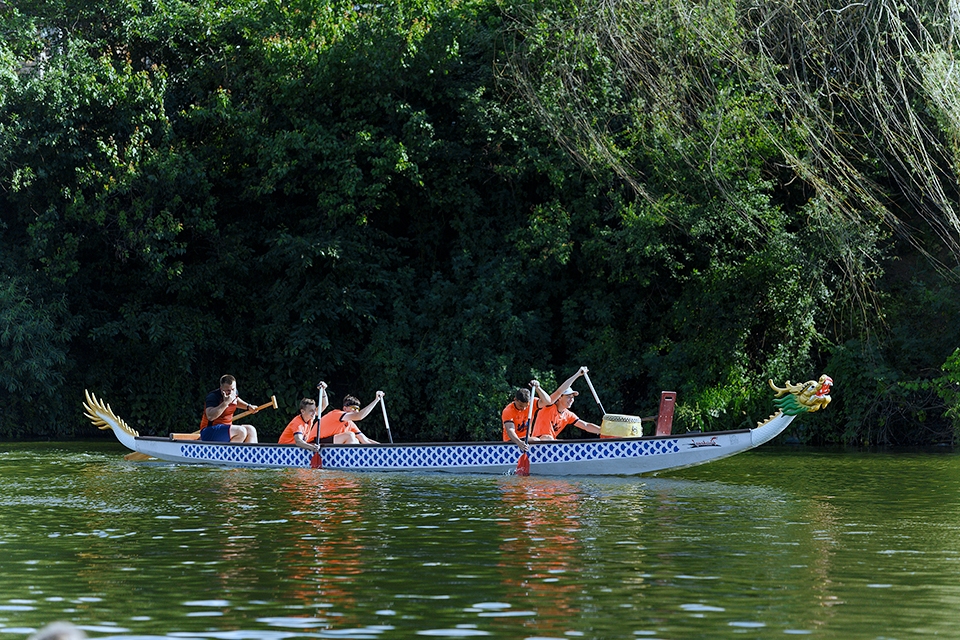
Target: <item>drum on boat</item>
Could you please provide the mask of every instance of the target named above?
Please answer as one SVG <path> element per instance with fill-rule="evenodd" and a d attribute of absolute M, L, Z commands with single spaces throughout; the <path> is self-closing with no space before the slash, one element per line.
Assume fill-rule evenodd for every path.
<path fill-rule="evenodd" d="M 601 425 L 600 436 L 610 438 L 641 437 L 643 434 L 641 418 L 637 416 L 618 414 L 604 414 Z"/>

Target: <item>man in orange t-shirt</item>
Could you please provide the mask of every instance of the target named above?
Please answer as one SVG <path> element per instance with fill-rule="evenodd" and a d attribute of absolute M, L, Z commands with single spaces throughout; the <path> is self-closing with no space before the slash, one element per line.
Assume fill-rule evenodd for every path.
<path fill-rule="evenodd" d="M 601 429 L 598 425 L 584 421 L 574 414 L 570 409 L 578 392 L 567 387 L 555 404 L 543 408 L 538 414 L 530 439 L 532 441 L 555 440 L 567 425 L 572 424 L 578 428 L 591 433 L 599 434 Z"/>
<path fill-rule="evenodd" d="M 528 447 L 524 441 L 528 426 L 527 422 L 530 411 L 529 405 L 531 401 L 529 389 L 521 388 L 516 391 L 514 398 L 502 411 L 501 417 L 503 428 L 503 442 L 512 441 L 523 451 Z M 533 398 L 533 411 L 534 417 L 539 407 L 538 398 Z M 532 381 L 532 385 L 537 381 Z"/>
<path fill-rule="evenodd" d="M 317 442 L 317 404 L 312 398 L 303 398 L 300 403 L 299 414 L 289 422 L 278 440 L 279 444 L 291 444 L 315 452 L 320 451 Z M 321 411 L 327 406 L 323 401 L 325 394 L 321 392 L 322 404 Z"/>
<path fill-rule="evenodd" d="M 360 400 L 350 395 L 344 397 L 342 410 L 333 410 L 322 417 L 320 421 L 320 442 L 338 444 L 379 444 L 362 433 L 355 423 L 366 418 L 385 394 L 381 391 L 377 391 L 375 400 L 360 410 Z"/>
<path fill-rule="evenodd" d="M 317 444 L 318 411 L 316 402 L 311 398 L 304 398 L 300 401 L 300 412 L 287 424 L 278 441 L 279 444 L 294 444 L 298 446 L 316 452 L 320 450 Z M 317 386 L 319 393 L 319 412 L 321 413 L 330 405 L 326 392 L 326 383 L 322 381 Z"/>

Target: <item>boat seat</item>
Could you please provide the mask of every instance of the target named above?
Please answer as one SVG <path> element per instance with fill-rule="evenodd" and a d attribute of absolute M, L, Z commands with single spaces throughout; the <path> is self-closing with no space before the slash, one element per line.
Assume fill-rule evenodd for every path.
<path fill-rule="evenodd" d="M 199 440 L 201 434 L 197 433 L 170 433 L 170 440 Z"/>

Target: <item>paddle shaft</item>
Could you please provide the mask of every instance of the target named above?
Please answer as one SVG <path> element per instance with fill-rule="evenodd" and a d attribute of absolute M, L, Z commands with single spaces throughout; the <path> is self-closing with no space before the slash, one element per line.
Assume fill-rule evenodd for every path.
<path fill-rule="evenodd" d="M 321 386 L 318 393 L 317 412 L 315 418 L 315 422 L 317 427 L 316 438 L 316 443 L 319 448 L 320 444 L 320 417 L 323 394 L 324 394 L 324 390 Z"/>
<path fill-rule="evenodd" d="M 271 397 L 271 401 L 262 405 L 258 405 L 256 409 L 246 411 L 238 415 L 235 415 L 232 420 L 235 421 L 243 418 L 257 413 L 260 411 L 269 407 L 276 409 L 278 408 L 277 401 L 275 395 Z"/>
<path fill-rule="evenodd" d="M 311 468 L 316 469 L 322 467 L 322 462 L 319 451 L 320 445 L 320 414 L 324 390 L 321 386 L 318 393 L 317 412 L 315 418 L 315 422 L 317 431 L 316 436 L 316 445 L 318 449 L 311 457 Z"/>
<path fill-rule="evenodd" d="M 603 406 L 593 385 L 588 375 L 585 371 L 583 375 L 591 391 L 593 396 L 601 411 L 605 415 L 606 413 Z"/>
<path fill-rule="evenodd" d="M 527 428 L 525 432 L 524 442 L 527 447 L 529 443 L 529 439 L 533 426 L 532 415 L 533 417 L 533 407 L 535 399 L 535 388 L 531 388 L 531 395 L 528 406 L 528 413 Z"/>
<path fill-rule="evenodd" d="M 383 414 L 384 421 L 390 443 L 393 444 L 393 440 L 388 418 L 383 397 L 382 395 L 380 398 L 380 402 Z"/>

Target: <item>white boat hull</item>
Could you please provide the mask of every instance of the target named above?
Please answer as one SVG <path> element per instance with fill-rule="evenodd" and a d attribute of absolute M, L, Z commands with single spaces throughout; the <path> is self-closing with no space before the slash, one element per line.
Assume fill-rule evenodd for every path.
<path fill-rule="evenodd" d="M 768 442 L 783 432 L 798 414 L 820 410 L 829 404 L 832 379 L 823 374 L 819 380 L 795 385 L 788 381 L 783 389 L 768 383 L 777 394 L 774 402 L 779 411 L 753 429 L 630 438 L 607 438 L 530 443 L 528 452 L 530 474 L 547 476 L 592 475 L 638 475 L 698 465 L 735 455 Z M 474 443 L 379 444 L 375 445 L 321 445 L 321 468 L 346 471 L 409 472 L 444 472 L 466 474 L 514 474 L 521 455 L 519 449 L 511 442 L 482 442 Z M 142 437 L 114 413 L 109 406 L 87 391 L 84 406 L 88 418 L 100 429 L 111 429 L 122 445 L 144 456 L 175 463 L 260 468 L 311 468 L 312 452 L 292 445 L 231 443 L 219 443 L 157 437 Z"/>
<path fill-rule="evenodd" d="M 612 438 L 531 443 L 529 453 L 531 475 L 636 475 L 698 465 L 734 455 L 763 444 L 783 432 L 794 417 L 779 413 L 757 429 L 637 438 Z M 505 475 L 515 471 L 521 453 L 511 442 L 373 445 L 324 445 L 321 449 L 321 468 L 333 470 L 393 472 L 402 471 Z M 263 468 L 310 468 L 311 452 L 292 445 L 216 443 L 176 440 L 157 437 L 133 437 L 126 434 L 119 440 L 128 447 L 145 455 L 176 463 Z"/>

